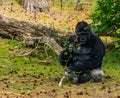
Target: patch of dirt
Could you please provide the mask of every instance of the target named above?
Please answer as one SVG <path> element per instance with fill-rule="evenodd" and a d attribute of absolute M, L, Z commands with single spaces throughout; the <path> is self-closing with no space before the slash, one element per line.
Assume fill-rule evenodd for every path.
<path fill-rule="evenodd" d="M 120 96 L 120 83 L 115 80 L 114 80 L 110 78 L 104 78 L 103 82 L 97 83 L 89 82 L 82 84 L 77 85 L 68 83 L 70 84 L 65 83 L 62 88 L 58 87 L 58 83 L 59 79 L 58 81 L 47 79 L 45 81 L 38 85 L 37 86 L 35 89 L 29 92 L 23 92 L 19 93 L 14 91 L 10 91 L 10 89 L 7 89 L 7 85 L 6 88 L 2 89 L 1 88 L 0 97 L 5 98 L 119 98 Z M 36 83 L 38 83 L 41 81 L 36 81 Z M 35 84 L 35 81 L 34 82 Z"/>

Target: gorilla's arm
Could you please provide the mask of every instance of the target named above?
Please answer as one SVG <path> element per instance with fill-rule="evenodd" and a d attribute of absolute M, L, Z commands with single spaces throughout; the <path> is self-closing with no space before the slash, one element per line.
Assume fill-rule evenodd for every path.
<path fill-rule="evenodd" d="M 62 51 L 59 57 L 60 64 L 64 66 L 68 66 L 69 64 L 73 62 L 73 61 L 72 54 L 73 56 L 72 50 L 70 53 L 69 49 L 69 45 L 73 43 L 74 43 L 75 39 L 75 35 L 71 35 L 67 40 L 65 47 L 65 50 Z"/>
<path fill-rule="evenodd" d="M 70 58 L 70 53 L 68 51 L 64 50 L 65 51 L 62 51 L 59 57 L 60 64 L 64 66 L 68 66 L 73 60 L 71 56 Z"/>

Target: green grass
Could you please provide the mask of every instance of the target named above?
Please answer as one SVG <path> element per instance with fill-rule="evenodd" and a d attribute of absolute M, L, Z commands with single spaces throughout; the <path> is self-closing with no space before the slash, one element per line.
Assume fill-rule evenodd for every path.
<path fill-rule="evenodd" d="M 26 50 L 27 53 L 27 48 L 25 48 L 23 43 L 17 41 L 12 39 L 13 40 L 4 39 L 0 38 L 0 90 L 3 89 L 9 89 L 20 92 L 27 92 L 31 91 L 37 87 L 38 85 L 40 86 L 39 82 L 41 84 L 47 81 L 53 81 L 56 79 L 58 79 L 63 72 L 63 67 L 60 66 L 58 60 L 58 59 L 54 53 L 49 49 L 47 49 L 49 56 L 51 56 L 52 56 L 51 61 L 53 63 L 47 64 L 39 63 L 42 61 L 48 61 L 47 57 L 45 56 L 45 52 L 39 55 L 44 55 L 38 57 L 34 55 L 35 56 L 17 57 L 12 57 L 15 55 L 19 55 L 22 51 Z M 10 85 L 8 86 L 6 88 L 6 85 Z M 37 81 L 35 84 L 34 81 Z M 8 58 L 6 57 L 7 55 L 8 57 Z M 43 58 L 44 56 L 44 60 Z M 51 55 L 50 54 L 51 52 Z"/>
<path fill-rule="evenodd" d="M 118 49 L 113 49 L 113 50 L 106 52 L 106 54 L 103 61 L 103 66 L 109 68 L 116 69 L 120 69 L 120 50 Z"/>
<path fill-rule="evenodd" d="M 4 73 L 9 70 L 9 71 L 12 70 L 16 70 L 18 74 L 23 74 L 24 72 L 29 74 L 33 74 L 35 72 L 37 74 L 41 73 L 41 72 L 46 76 L 48 76 L 48 74 L 53 72 L 52 78 L 53 77 L 55 77 L 53 76 L 57 74 L 53 74 L 58 71 L 59 73 L 60 68 L 61 68 L 63 67 L 59 66 L 58 59 L 58 57 L 54 54 L 52 50 L 48 49 L 46 50 L 50 53 L 47 54 L 53 58 L 50 58 L 52 63 L 53 64 L 44 65 L 46 64 L 38 63 L 42 61 L 47 61 L 48 58 L 45 55 L 45 50 L 44 53 L 43 53 L 39 55 L 43 55 L 43 56 L 36 57 L 34 54 L 34 56 L 18 57 L 13 57 L 15 55 L 19 55 L 21 51 L 22 52 L 24 49 L 28 49 L 24 47 L 24 44 L 15 40 L 11 40 L 5 39 L 0 38 L 0 65 L 2 70 L 3 70 L 5 66 L 7 69 L 4 70 Z M 7 56 L 9 58 L 3 58 Z M 46 48 L 45 46 L 44 48 Z M 43 57 L 41 58 L 39 57 Z M 12 59 L 11 57 L 12 56 Z M 43 58 L 44 57 L 44 60 Z"/>
<path fill-rule="evenodd" d="M 120 83 L 120 49 L 113 49 L 113 50 L 106 52 L 106 54 L 103 61 L 103 70 L 105 70 L 105 74 L 110 76 L 114 78 L 114 79 L 119 81 Z"/>
<path fill-rule="evenodd" d="M 58 84 L 58 82 L 61 76 L 64 72 L 64 68 L 59 64 L 58 58 L 51 50 L 47 48 L 48 53 L 52 58 L 51 57 L 51 62 L 50 64 L 46 64 L 40 63 L 41 60 L 43 61 L 47 60 L 48 61 L 47 57 L 46 57 L 44 52 L 41 54 L 39 55 L 43 55 L 41 59 L 41 57 L 42 56 L 37 57 L 37 56 L 16 57 L 9 58 L 1 58 L 1 56 L 11 56 L 19 54 L 21 51 L 26 50 L 27 50 L 22 43 L 15 40 L 11 40 L 5 39 L 0 38 L 0 90 L 5 89 L 6 89 L 23 93 L 23 92 L 25 93 L 30 92 L 36 88 L 41 86 L 41 88 L 43 84 L 47 86 L 49 83 L 49 86 L 58 87 L 55 85 L 51 83 L 55 82 L 55 84 Z M 108 75 L 112 77 L 114 79 L 120 82 L 120 64 L 119 58 L 120 60 L 120 54 L 119 56 L 120 51 L 115 49 L 108 52 L 107 51 L 103 61 L 103 69 L 105 72 L 106 77 Z"/>

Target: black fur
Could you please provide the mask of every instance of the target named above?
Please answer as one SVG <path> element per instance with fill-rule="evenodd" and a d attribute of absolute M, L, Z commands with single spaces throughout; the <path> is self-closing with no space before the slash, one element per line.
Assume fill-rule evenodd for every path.
<path fill-rule="evenodd" d="M 72 35 L 69 37 L 66 43 L 65 50 L 62 51 L 60 55 L 60 61 L 61 65 L 66 66 L 67 66 L 67 68 L 73 71 L 78 72 L 90 71 L 94 69 L 99 68 L 101 67 L 103 58 L 105 54 L 104 44 L 103 43 L 100 38 L 93 34 L 91 30 L 89 25 L 86 22 L 82 21 L 80 22 L 78 22 L 76 26 L 76 31 L 75 29 L 76 34 Z M 79 32 L 86 32 L 88 33 L 90 37 L 88 41 L 86 43 L 82 44 L 77 40 L 80 36 L 77 37 L 76 35 Z M 71 53 L 70 51 L 69 53 L 69 49 L 68 49 L 70 44 L 74 44 L 74 46 Z"/>

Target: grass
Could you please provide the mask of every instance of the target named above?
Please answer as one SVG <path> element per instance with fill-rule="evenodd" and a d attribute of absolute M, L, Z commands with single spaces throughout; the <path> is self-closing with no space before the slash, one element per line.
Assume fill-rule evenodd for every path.
<path fill-rule="evenodd" d="M 107 52 L 105 56 L 103 61 L 104 65 L 103 66 L 108 68 L 115 69 L 120 69 L 120 59 L 119 61 L 120 57 L 120 50 L 118 49 L 114 49 L 112 50 Z"/>
<path fill-rule="evenodd" d="M 28 52 L 26 51 L 30 49 L 29 48 L 25 48 L 23 44 L 22 43 L 12 39 L 13 40 L 4 39 L 0 38 L 0 90 L 6 92 L 19 93 L 25 95 L 35 92 L 36 93 L 43 92 L 47 92 L 51 91 L 53 92 L 57 90 L 57 91 L 59 95 L 59 91 L 61 92 L 65 92 L 70 89 L 74 94 L 76 91 L 77 86 L 73 85 L 72 86 L 69 82 L 67 85 L 66 83 L 64 88 L 59 88 L 58 85 L 58 81 L 60 80 L 61 74 L 62 76 L 64 72 L 64 68 L 59 64 L 58 57 L 46 47 L 45 47 L 48 52 L 49 52 L 49 56 L 51 56 L 51 63 L 49 64 L 44 64 L 39 62 L 42 60 L 48 60 L 44 52 L 41 54 L 39 55 L 43 55 L 41 59 L 41 56 L 38 57 L 34 55 L 23 57 L 1 58 L 1 56 L 8 56 L 17 55 L 21 53 L 21 51 L 23 51 Z M 98 88 L 101 88 L 101 85 L 103 86 L 102 87 L 105 88 L 105 92 L 107 92 L 107 88 L 112 88 L 108 86 L 110 85 L 114 85 L 112 87 L 113 90 L 120 87 L 119 86 L 118 83 L 120 83 L 120 63 L 119 59 L 120 57 L 119 55 L 120 51 L 115 49 L 112 50 L 106 53 L 106 54 L 103 61 L 103 69 L 105 72 L 105 77 L 102 84 L 101 83 L 96 84 L 94 83 L 90 83 L 82 84 L 78 86 L 78 90 L 81 90 L 81 92 L 84 92 L 85 89 L 84 88 L 88 88 L 86 89 L 92 96 L 92 93 L 95 93 L 91 90 L 94 86 L 94 89 L 98 91 L 99 93 Z M 119 90 L 117 90 L 115 95 L 119 95 Z M 100 94 L 104 93 L 104 89 L 101 92 L 101 90 L 100 90 Z M 86 87 L 86 85 L 90 85 L 88 86 Z M 76 94 L 72 95 L 74 96 Z M 110 84 L 113 83 L 115 84 Z"/>
<path fill-rule="evenodd" d="M 19 55 L 21 51 L 27 50 L 26 51 L 26 53 L 28 49 L 24 47 L 22 43 L 15 40 L 11 40 L 5 39 L 0 38 L 0 78 L 0 89 L 11 89 L 15 91 L 24 92 L 30 91 L 36 88 L 39 82 L 40 83 L 41 83 L 45 81 L 57 79 L 63 73 L 63 69 L 60 65 L 59 67 L 58 59 L 53 57 L 53 60 L 58 60 L 56 61 L 52 61 L 52 63 L 50 64 L 44 64 L 40 63 L 41 59 L 44 60 L 46 60 L 46 58 L 43 59 L 39 57 L 39 58 L 34 56 L 18 57 L 12 57 L 12 58 L 9 56 Z M 9 57 L 7 58 L 3 58 L 7 56 Z M 4 84 L 4 81 L 6 81 L 6 84 Z M 39 81 L 35 83 L 34 82 L 34 81 Z M 45 53 L 41 54 L 44 55 L 45 55 Z M 55 54 L 51 54 L 54 55 L 55 57 Z M 7 87 L 5 86 L 8 85 Z"/>
<path fill-rule="evenodd" d="M 51 51 L 52 61 L 50 64 L 44 64 L 40 63 L 41 60 L 45 60 L 48 59 L 44 56 L 44 59 L 39 57 L 33 56 L 20 57 L 10 58 L 1 58 L 1 56 L 7 56 L 16 55 L 20 53 L 21 51 L 26 50 L 28 49 L 22 46 L 24 45 L 22 43 L 15 40 L 11 40 L 5 39 L 0 38 L 0 78 L 0 89 L 11 89 L 11 90 L 23 93 L 23 92 L 26 93 L 31 91 L 39 86 L 44 84 L 44 83 L 51 85 L 52 85 L 51 83 L 49 84 L 49 81 L 55 82 L 59 81 L 60 78 L 63 73 L 64 69 L 59 63 L 58 60 L 58 58 L 54 53 L 54 57 Z M 120 74 L 120 60 L 119 62 L 120 57 L 119 52 L 120 54 L 120 50 L 113 49 L 112 51 L 106 52 L 106 54 L 103 61 L 103 69 L 105 72 L 105 76 L 110 76 L 114 79 L 120 82 L 120 78 L 119 80 Z M 43 54 L 45 53 L 41 54 L 42 55 L 45 55 Z"/>
<path fill-rule="evenodd" d="M 109 75 L 120 82 L 120 49 L 113 49 L 113 50 L 106 52 L 106 54 L 103 61 L 103 69 L 105 70 L 105 74 L 108 75 Z"/>

